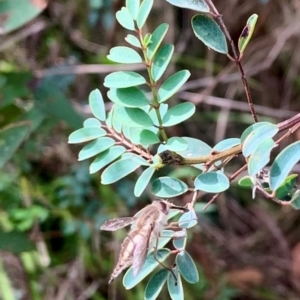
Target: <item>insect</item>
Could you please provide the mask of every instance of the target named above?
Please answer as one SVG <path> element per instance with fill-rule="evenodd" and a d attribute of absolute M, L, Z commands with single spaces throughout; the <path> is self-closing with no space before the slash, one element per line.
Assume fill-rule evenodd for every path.
<path fill-rule="evenodd" d="M 167 220 L 170 209 L 175 209 L 186 210 L 186 208 L 178 206 L 164 200 L 155 200 L 132 217 L 126 217 L 107 220 L 100 228 L 101 230 L 114 231 L 125 227 L 129 225 L 134 224 L 127 236 L 122 243 L 118 261 L 110 277 L 109 282 L 110 283 L 126 268 L 132 265 L 133 271 L 133 275 L 136 276 L 140 271 L 144 264 L 148 252 L 154 241 L 158 241 L 159 234 L 166 225 L 167 227 Z"/>

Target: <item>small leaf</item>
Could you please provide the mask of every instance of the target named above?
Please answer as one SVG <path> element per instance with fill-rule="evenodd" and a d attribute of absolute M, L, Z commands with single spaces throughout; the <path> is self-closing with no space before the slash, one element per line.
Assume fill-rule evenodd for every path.
<path fill-rule="evenodd" d="M 199 276 L 198 271 L 194 262 L 192 258 L 187 251 L 184 250 L 179 253 L 178 253 L 176 257 L 176 261 L 177 267 L 183 278 L 188 282 L 192 284 L 193 284 L 199 281 Z"/>
<path fill-rule="evenodd" d="M 158 81 L 164 73 L 166 69 L 168 66 L 173 54 L 174 50 L 174 46 L 171 44 L 167 44 L 163 46 L 159 49 L 159 50 L 154 57 L 153 64 L 152 62 L 151 69 L 151 74 L 154 81 Z"/>
<path fill-rule="evenodd" d="M 291 205 L 294 209 L 299 210 L 300 208 L 300 190 L 297 190 L 294 194 L 291 200 Z"/>
<path fill-rule="evenodd" d="M 202 12 L 208 12 L 210 11 L 209 7 L 204 0 L 196 0 L 198 1 L 192 0 L 165 0 L 175 6 L 183 8 L 191 9 L 192 10 Z"/>
<path fill-rule="evenodd" d="M 258 15 L 256 14 L 252 14 L 248 19 L 246 25 L 243 30 L 239 38 L 238 42 L 238 46 L 240 54 L 243 54 L 251 38 L 258 18 Z"/>
<path fill-rule="evenodd" d="M 132 268 L 129 268 L 125 274 L 123 278 L 123 285 L 127 290 L 132 288 L 138 284 L 141 281 L 156 268 L 159 264 L 155 258 L 154 259 L 154 254 L 155 253 L 151 252 L 147 255 L 147 258 L 140 272 L 135 276 L 133 275 Z M 162 248 L 164 249 L 159 249 L 157 252 L 157 256 L 156 258 L 161 262 L 163 262 L 170 254 L 170 249 L 166 249 Z"/>
<path fill-rule="evenodd" d="M 167 100 L 175 94 L 184 84 L 190 76 L 190 72 L 187 70 L 182 70 L 170 76 L 164 83 L 163 83 L 158 91 L 158 98 L 160 103 L 161 103 Z"/>
<path fill-rule="evenodd" d="M 198 219 L 194 210 L 189 210 L 191 211 L 186 212 L 182 215 L 178 221 L 178 226 L 181 228 L 191 228 L 198 224 Z"/>
<path fill-rule="evenodd" d="M 270 188 L 274 191 L 282 184 L 295 164 L 300 160 L 300 141 L 298 141 L 290 145 L 283 150 L 281 152 L 276 158 L 273 163 L 271 167 L 270 174 Z"/>
<path fill-rule="evenodd" d="M 186 141 L 182 138 L 178 137 L 171 137 L 167 142 L 164 149 L 177 152 L 178 151 L 183 151 L 187 149 L 188 145 Z"/>
<path fill-rule="evenodd" d="M 156 195 L 157 197 L 166 198 L 174 197 L 183 194 L 188 190 L 188 186 L 182 181 L 178 179 L 174 178 L 166 177 L 160 177 L 152 182 L 152 193 Z"/>
<path fill-rule="evenodd" d="M 153 125 L 152 120 L 147 113 L 143 110 L 139 108 L 137 108 L 117 107 L 114 112 L 114 117 L 121 123 L 127 126 L 132 127 L 150 127 Z"/>
<path fill-rule="evenodd" d="M 230 138 L 221 141 L 213 147 L 213 150 L 216 151 L 222 151 L 227 150 L 233 148 L 233 147 L 241 144 L 241 140 L 238 138 Z"/>
<path fill-rule="evenodd" d="M 266 138 L 256 149 L 251 155 L 249 160 L 248 161 L 248 171 L 250 176 L 254 176 L 268 164 L 270 160 L 270 154 L 273 148 L 277 146 L 275 142 L 270 138 Z"/>
<path fill-rule="evenodd" d="M 138 73 L 130 71 L 118 71 L 110 74 L 106 76 L 104 82 L 104 86 L 110 88 L 124 88 L 136 86 L 141 85 L 146 83 L 146 79 Z"/>
<path fill-rule="evenodd" d="M 140 0 L 126 0 L 126 8 L 127 8 L 129 13 L 134 20 L 138 19 L 137 18 L 140 5 Z"/>
<path fill-rule="evenodd" d="M 250 176 L 245 176 L 241 178 L 238 182 L 239 185 L 243 187 L 252 187 L 253 185 L 252 181 Z"/>
<path fill-rule="evenodd" d="M 30 122 L 25 121 L 21 121 L 23 122 L 12 123 L 6 127 L 5 127 L 0 130 L 0 167 L 3 167 L 8 160 L 10 159 L 21 144 L 26 138 L 29 134 L 31 130 Z"/>
<path fill-rule="evenodd" d="M 99 154 L 95 160 L 91 163 L 89 170 L 90 174 L 92 174 L 99 171 L 101 169 L 112 162 L 123 154 L 127 150 L 122 146 L 114 146 Z"/>
<path fill-rule="evenodd" d="M 185 249 L 187 240 L 187 234 L 186 229 L 181 229 L 183 230 L 177 231 L 175 232 L 173 238 L 173 245 L 175 249 L 181 250 Z"/>
<path fill-rule="evenodd" d="M 278 199 L 282 199 L 288 195 L 295 186 L 295 183 L 298 176 L 298 174 L 292 174 L 288 176 L 283 183 L 276 191 L 276 198 Z"/>
<path fill-rule="evenodd" d="M 146 96 L 143 91 L 136 87 L 129 87 L 127 88 L 123 88 L 113 89 L 113 88 L 108 91 L 108 98 L 115 103 L 125 107 L 143 107 L 150 104 Z"/>
<path fill-rule="evenodd" d="M 102 126 L 100 121 L 98 119 L 94 118 L 89 118 L 85 120 L 83 124 L 84 127 L 86 128 L 90 127 L 99 128 Z"/>
<path fill-rule="evenodd" d="M 162 24 L 161 24 L 156 28 L 152 34 L 151 41 L 148 45 L 147 50 L 147 55 L 150 60 L 153 58 L 157 51 L 166 34 L 169 27 L 169 25 L 165 23 L 164 23 Z"/>
<path fill-rule="evenodd" d="M 116 141 L 111 138 L 107 137 L 102 137 L 97 139 L 96 140 L 91 142 L 84 146 L 82 150 L 79 152 L 78 159 L 80 161 L 87 159 L 96 155 L 108 149 L 114 145 Z"/>
<path fill-rule="evenodd" d="M 112 48 L 107 56 L 108 59 L 115 62 L 120 63 L 125 63 L 123 64 L 130 63 L 142 63 L 143 61 L 139 53 L 131 48 L 123 46 L 118 46 Z"/>
<path fill-rule="evenodd" d="M 130 158 L 123 158 L 113 163 L 105 169 L 101 176 L 101 183 L 104 184 L 110 184 L 115 182 L 123 178 L 133 172 L 139 167 L 140 167 L 140 164 L 134 160 Z"/>
<path fill-rule="evenodd" d="M 192 27 L 195 34 L 197 38 L 201 40 L 206 46 L 218 52 L 226 54 L 228 53 L 228 49 L 226 41 L 226 38 L 224 34 L 217 23 L 212 19 L 206 15 L 198 14 L 199 15 L 195 15 L 192 19 Z"/>
<path fill-rule="evenodd" d="M 180 104 L 179 104 L 169 109 L 163 118 L 163 126 L 165 127 L 169 127 L 180 123 L 186 120 L 192 116 L 195 112 L 195 105 L 189 102 L 185 102 Z"/>
<path fill-rule="evenodd" d="M 163 269 L 161 270 L 160 270 L 152 276 L 147 284 L 145 291 L 144 299 L 147 300 L 154 300 L 157 298 L 163 287 L 166 282 L 169 272 L 167 269 Z"/>
<path fill-rule="evenodd" d="M 206 191 L 204 192 L 213 193 L 218 193 L 222 192 L 226 190 L 230 187 L 230 184 L 228 179 L 223 173 L 219 172 L 207 172 L 201 174 L 197 176 L 194 182 L 195 188 L 197 190 Z"/>
<path fill-rule="evenodd" d="M 141 48 L 141 44 L 138 38 L 133 35 L 129 34 L 125 37 L 125 39 L 129 44 L 138 48 Z"/>
<path fill-rule="evenodd" d="M 136 129 L 136 130 L 132 132 L 132 137 L 131 141 L 135 144 L 137 145 L 141 145 L 147 147 L 150 145 L 153 145 L 159 143 L 160 141 L 157 135 L 153 131 L 145 129 L 139 130 L 141 129 Z"/>
<path fill-rule="evenodd" d="M 137 25 L 140 30 L 144 25 L 148 17 L 153 5 L 153 0 L 145 0 L 143 1 L 142 2 L 138 13 L 137 20 Z"/>
<path fill-rule="evenodd" d="M 120 25 L 126 29 L 131 30 L 135 30 L 135 28 L 134 21 L 129 12 L 127 8 L 126 7 L 122 7 L 116 14 L 116 18 Z"/>
<path fill-rule="evenodd" d="M 142 172 L 144 173 L 141 174 L 136 182 L 134 189 L 134 194 L 136 197 L 140 197 L 143 192 L 146 188 L 152 177 L 155 171 L 155 168 L 150 166 L 151 167 L 149 167 Z"/>
<path fill-rule="evenodd" d="M 105 121 L 106 119 L 106 114 L 104 102 L 101 93 L 98 89 L 96 89 L 92 91 L 89 96 L 89 105 L 91 109 L 91 110 L 95 117 L 102 121 Z"/>
<path fill-rule="evenodd" d="M 267 124 L 260 126 L 252 131 L 243 142 L 242 152 L 245 157 L 246 157 L 250 156 L 265 139 L 270 138 L 271 138 L 277 134 L 278 130 L 278 126 L 270 123 L 267 123 Z"/>
<path fill-rule="evenodd" d="M 177 268 L 176 267 L 172 269 L 174 276 L 170 271 L 167 279 L 167 283 L 169 294 L 172 300 L 184 300 L 184 295 L 182 283 L 180 273 L 179 273 Z M 176 280 L 175 281 L 174 274 L 176 278 Z"/>
<path fill-rule="evenodd" d="M 71 144 L 81 143 L 93 140 L 106 135 L 107 133 L 105 130 L 99 127 L 85 127 L 77 130 L 70 134 L 69 138 L 68 143 Z"/>
<path fill-rule="evenodd" d="M 261 127 L 265 126 L 270 125 L 272 126 L 273 124 L 269 122 L 259 122 L 255 123 L 250 126 L 245 130 L 244 131 L 241 136 L 241 143 L 244 143 L 246 139 L 250 134 L 252 132 L 260 128 Z"/>

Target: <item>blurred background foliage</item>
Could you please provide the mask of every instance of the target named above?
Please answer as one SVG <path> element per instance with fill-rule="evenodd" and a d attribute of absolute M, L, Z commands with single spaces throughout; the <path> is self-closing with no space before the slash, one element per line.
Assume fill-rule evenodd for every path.
<path fill-rule="evenodd" d="M 0 0 L 0 122 L 0 295 L 1 299 L 142 299 L 144 286 L 140 285 L 133 290 L 125 291 L 120 280 L 108 287 L 107 282 L 125 232 L 116 232 L 113 236 L 99 232 L 99 226 L 107 217 L 131 215 L 146 205 L 151 197 L 150 193 L 137 200 L 133 195 L 133 185 L 140 172 L 111 186 L 100 186 L 99 174 L 89 175 L 87 163 L 77 163 L 78 148 L 67 144 L 67 137 L 73 130 L 81 127 L 83 119 L 91 114 L 86 101 L 90 91 L 98 87 L 106 95 L 102 84 L 104 75 L 119 69 L 105 58 L 111 46 L 124 45 L 125 33 L 113 17 L 123 4 L 123 0 L 52 0 L 48 3 L 44 0 Z M 185 286 L 186 300 L 201 299 L 300 299 L 300 213 L 289 207 L 281 207 L 262 198 L 251 200 L 251 191 L 243 189 L 234 184 L 231 190 L 218 198 L 215 209 L 199 216 L 199 227 L 193 232 L 188 249 L 197 263 L 201 275 L 200 284 Z M 226 0 L 214 0 L 236 42 L 248 17 L 256 12 L 259 16 L 254 35 L 243 59 L 260 120 L 279 122 L 299 112 L 300 70 L 300 2 L 296 0 Z M 163 21 L 171 25 L 166 42 L 175 44 L 176 57 L 168 71 L 167 76 L 180 69 L 187 68 L 193 75 L 174 101 L 187 100 L 197 105 L 197 113 L 190 121 L 169 130 L 171 135 L 196 137 L 212 145 L 226 137 L 237 137 L 252 122 L 237 67 L 224 56 L 209 50 L 193 36 L 189 22 L 193 12 L 173 7 L 166 2 L 157 0 L 148 25 L 150 31 Z M 300 139 L 297 131 L 287 142 Z M 129 70 L 141 70 L 142 66 L 132 65 Z M 182 206 L 188 199 L 174 199 Z M 203 194 L 200 201 L 205 201 L 210 198 Z M 107 101 L 107 111 L 111 107 Z M 299 164 L 295 171 L 300 172 Z"/>

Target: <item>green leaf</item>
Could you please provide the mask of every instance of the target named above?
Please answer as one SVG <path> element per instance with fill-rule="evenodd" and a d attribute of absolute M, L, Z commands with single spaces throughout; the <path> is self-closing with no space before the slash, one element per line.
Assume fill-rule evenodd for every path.
<path fill-rule="evenodd" d="M 177 268 L 176 267 L 172 269 L 174 274 L 176 278 L 176 282 L 172 273 L 170 271 L 167 279 L 167 283 L 169 294 L 172 300 L 184 300 L 184 295 L 182 283 L 180 273 L 179 273 Z"/>
<path fill-rule="evenodd" d="M 194 210 L 189 210 L 191 211 L 186 212 L 182 215 L 178 221 L 178 226 L 181 228 L 191 228 L 198 224 L 198 219 Z"/>
<path fill-rule="evenodd" d="M 10 231 L 8 232 L 0 231 L 0 250 L 3 251 L 11 252 L 15 254 L 19 254 L 23 252 L 31 251 L 35 250 L 35 246 L 34 244 L 26 233 L 17 231 Z"/>
<path fill-rule="evenodd" d="M 267 124 L 260 126 L 250 133 L 244 141 L 243 143 L 242 152 L 245 157 L 247 157 L 253 153 L 262 142 L 266 139 L 267 139 L 271 138 L 277 134 L 278 130 L 278 126 L 270 123 L 267 123 Z"/>
<path fill-rule="evenodd" d="M 47 1 L 34 1 L 30 0 L 14 1 L 10 0 L 6 1 L 1 0 L 0 5 L 0 21 L 1 19 L 0 28 L 0 35 L 6 34 L 24 25 L 33 19 L 38 15 L 45 9 L 47 5 Z"/>
<path fill-rule="evenodd" d="M 252 181 L 250 176 L 245 176 L 241 178 L 238 182 L 239 185 L 243 187 L 252 187 L 253 185 Z"/>
<path fill-rule="evenodd" d="M 114 117 L 121 123 L 130 127 L 150 127 L 153 125 L 152 120 L 147 113 L 143 110 L 139 108 L 137 108 L 117 107 L 114 112 Z"/>
<path fill-rule="evenodd" d="M 126 29 L 131 30 L 135 30 L 135 28 L 134 21 L 129 12 L 127 8 L 126 7 L 122 7 L 116 14 L 116 18 L 120 25 Z"/>
<path fill-rule="evenodd" d="M 174 248 L 178 250 L 182 250 L 185 249 L 187 241 L 187 234 L 186 229 L 181 229 L 183 230 L 177 231 L 175 232 L 173 238 L 173 244 Z"/>
<path fill-rule="evenodd" d="M 114 145 L 115 144 L 115 140 L 111 138 L 107 137 L 101 137 L 91 142 L 84 146 L 82 150 L 79 152 L 78 159 L 80 161 L 87 159 L 96 155 L 108 149 Z"/>
<path fill-rule="evenodd" d="M 134 87 L 127 87 L 129 88 L 110 89 L 107 94 L 109 99 L 115 103 L 125 107 L 143 107 L 150 104 L 144 92 L 139 89 L 140 88 Z"/>
<path fill-rule="evenodd" d="M 138 19 L 137 18 L 140 6 L 140 0 L 126 0 L 126 6 L 129 12 L 129 13 L 134 20 Z"/>
<path fill-rule="evenodd" d="M 118 47 L 113 47 L 110 51 L 110 52 L 107 56 L 108 59 L 115 62 L 120 63 L 125 63 L 123 64 L 129 63 L 127 64 L 134 63 L 142 63 L 143 61 L 139 53 L 131 48 L 123 46 L 116 46 Z"/>
<path fill-rule="evenodd" d="M 300 141 L 298 141 L 290 145 L 283 150 L 281 152 L 276 158 L 273 163 L 271 167 L 270 174 L 270 188 L 274 191 L 283 183 L 295 164 L 300 160 Z"/>
<path fill-rule="evenodd" d="M 143 0 L 140 7 L 137 18 L 137 25 L 140 30 L 144 25 L 148 17 L 153 5 L 153 0 Z"/>
<path fill-rule="evenodd" d="M 176 259 L 176 264 L 179 271 L 184 279 L 188 282 L 192 284 L 193 284 L 199 281 L 199 276 L 198 271 L 194 262 L 192 258 L 187 251 L 184 250 L 177 254 Z"/>
<path fill-rule="evenodd" d="M 22 121 L 22 122 L 13 123 L 8 126 L 1 129 L 0 132 L 0 168 L 4 166 L 7 161 L 13 156 L 15 152 L 21 144 L 26 138 L 29 134 L 31 130 L 30 122 L 26 121 Z"/>
<path fill-rule="evenodd" d="M 249 160 L 248 161 L 248 171 L 250 176 L 254 176 L 268 164 L 270 160 L 270 155 L 273 148 L 277 146 L 275 142 L 274 142 L 272 138 L 267 138 L 262 142 L 261 142 L 254 152 L 251 155 Z"/>
<path fill-rule="evenodd" d="M 294 209 L 299 210 L 300 208 L 300 190 L 297 190 L 294 194 L 291 200 L 291 205 Z"/>
<path fill-rule="evenodd" d="M 147 256 L 147 258 L 140 272 L 135 276 L 133 275 L 132 268 L 129 268 L 125 274 L 123 278 L 123 285 L 127 290 L 132 288 L 138 284 L 141 281 L 156 268 L 159 264 L 155 258 L 154 259 L 154 254 L 152 250 Z M 162 248 L 164 249 L 159 249 L 157 252 L 157 256 L 156 258 L 161 262 L 163 262 L 170 254 L 170 249 L 166 249 Z"/>
<path fill-rule="evenodd" d="M 152 276 L 147 284 L 145 291 L 144 299 L 147 300 L 154 300 L 157 298 L 161 291 L 163 287 L 166 282 L 169 272 L 167 269 L 164 269 L 160 270 Z"/>
<path fill-rule="evenodd" d="M 89 103 L 91 110 L 95 117 L 102 121 L 105 121 L 106 119 L 106 114 L 105 107 L 103 99 L 101 92 L 97 89 L 96 89 L 92 91 L 89 96 Z"/>
<path fill-rule="evenodd" d="M 178 179 L 174 178 L 166 177 L 161 177 L 159 178 L 158 178 L 152 182 L 152 193 L 156 195 L 157 197 L 166 198 L 174 197 L 183 194 L 188 190 L 188 186 L 182 181 Z"/>
<path fill-rule="evenodd" d="M 225 35 L 224 34 L 217 23 L 212 19 L 206 15 L 198 14 L 199 15 L 195 15 L 192 19 L 192 26 L 194 33 L 198 39 L 199 39 L 209 48 L 221 53 L 228 54 L 228 49 Z"/>
<path fill-rule="evenodd" d="M 270 125 L 271 129 L 273 125 L 273 124 L 269 122 L 257 122 L 259 123 L 255 123 L 250 126 L 245 130 L 244 131 L 241 136 L 241 143 L 244 143 L 246 139 L 251 133 L 252 132 L 260 128 L 261 127 Z M 266 128 L 268 128 L 267 126 Z"/>
<path fill-rule="evenodd" d="M 288 176 L 283 183 L 276 191 L 276 198 L 278 199 L 282 199 L 288 195 L 295 186 L 295 183 L 298 176 L 298 174 L 292 174 Z"/>
<path fill-rule="evenodd" d="M 195 112 L 195 105 L 189 102 L 186 102 L 179 104 L 169 109 L 163 118 L 163 125 L 164 127 L 168 127 L 173 126 L 182 122 L 186 120 L 192 116 Z"/>
<path fill-rule="evenodd" d="M 126 149 L 122 146 L 114 146 L 99 154 L 95 160 L 91 163 L 89 170 L 90 174 L 96 173 L 104 167 L 112 162 L 122 155 L 122 154 L 126 152 Z"/>
<path fill-rule="evenodd" d="M 179 137 L 171 137 L 167 142 L 164 149 L 177 152 L 178 151 L 182 151 L 186 150 L 188 146 L 187 142 L 183 138 Z"/>
<path fill-rule="evenodd" d="M 144 173 L 141 174 L 136 182 L 134 189 L 134 194 L 136 197 L 140 197 L 143 192 L 146 188 L 152 177 L 155 171 L 155 168 L 151 166 L 149 167 L 142 172 Z"/>
<path fill-rule="evenodd" d="M 77 130 L 70 134 L 68 141 L 69 144 L 74 144 L 81 143 L 89 141 L 105 136 L 107 133 L 105 130 L 99 127 L 85 127 Z"/>
<path fill-rule="evenodd" d="M 154 58 L 153 62 L 151 66 L 151 75 L 154 80 L 154 81 L 158 81 L 164 73 L 172 57 L 174 50 L 174 46 L 171 44 L 166 44 L 159 49 Z"/>
<path fill-rule="evenodd" d="M 141 85 L 146 83 L 146 79 L 138 73 L 130 71 L 118 71 L 110 74 L 106 76 L 104 82 L 104 86 L 108 87 L 109 88 L 124 88 L 136 86 Z"/>
<path fill-rule="evenodd" d="M 241 144 L 241 140 L 238 138 L 230 138 L 221 141 L 213 147 L 212 151 L 222 151 L 227 150 L 233 148 L 233 147 Z"/>
<path fill-rule="evenodd" d="M 190 72 L 187 70 L 181 70 L 174 74 L 170 77 L 163 83 L 158 91 L 158 98 L 160 103 L 161 103 L 167 100 L 173 96 L 184 84 L 190 76 Z"/>
<path fill-rule="evenodd" d="M 102 126 L 100 121 L 98 119 L 94 118 L 89 118 L 84 121 L 83 125 L 85 128 L 92 127 L 97 128 L 101 128 L 101 126 Z"/>
<path fill-rule="evenodd" d="M 141 48 L 141 44 L 138 38 L 133 35 L 129 34 L 125 37 L 125 40 L 131 45 L 138 48 Z"/>
<path fill-rule="evenodd" d="M 162 24 L 161 24 L 156 28 L 152 34 L 151 41 L 148 45 L 147 50 L 146 48 L 148 60 L 149 59 L 152 60 L 165 36 L 168 30 L 169 26 L 169 25 L 165 23 L 164 23 Z"/>
<path fill-rule="evenodd" d="M 240 54 L 243 54 L 251 38 L 258 18 L 258 15 L 256 14 L 252 14 L 248 19 L 246 25 L 243 30 L 239 38 L 238 42 L 238 46 Z"/>
<path fill-rule="evenodd" d="M 207 144 L 200 140 L 193 138 L 187 137 L 183 137 L 187 142 L 188 143 L 188 147 L 187 150 L 183 151 L 178 151 L 177 153 L 183 157 L 188 158 L 193 158 L 198 156 L 202 156 L 209 155 L 211 152 L 212 148 Z M 192 166 L 194 167 L 201 170 L 205 169 L 204 168 L 204 164 L 196 164 Z"/>
<path fill-rule="evenodd" d="M 151 43 L 152 35 L 153 34 L 148 33 L 144 36 L 143 41 L 142 43 L 144 48 L 147 48 L 150 43 Z"/>
<path fill-rule="evenodd" d="M 213 193 L 218 193 L 222 192 L 226 190 L 230 187 L 230 183 L 228 179 L 223 173 L 219 172 L 207 172 L 201 174 L 197 176 L 194 182 L 195 188 L 197 190 L 206 191 L 204 192 Z"/>
<path fill-rule="evenodd" d="M 150 145 L 153 145 L 159 143 L 160 141 L 157 135 L 153 131 L 145 129 L 135 129 L 132 133 L 132 137 L 131 141 L 135 144 L 137 145 L 141 145 L 147 147 Z"/>
<path fill-rule="evenodd" d="M 210 11 L 209 7 L 204 0 L 196 0 L 198 1 L 192 0 L 165 0 L 175 6 L 183 8 L 191 9 L 192 10 L 202 12 L 208 12 Z"/>
<path fill-rule="evenodd" d="M 101 183 L 104 184 L 110 184 L 115 182 L 123 178 L 136 170 L 141 164 L 136 161 L 136 160 L 127 157 L 125 158 L 122 157 L 121 159 L 113 163 L 105 169 L 101 176 Z"/>

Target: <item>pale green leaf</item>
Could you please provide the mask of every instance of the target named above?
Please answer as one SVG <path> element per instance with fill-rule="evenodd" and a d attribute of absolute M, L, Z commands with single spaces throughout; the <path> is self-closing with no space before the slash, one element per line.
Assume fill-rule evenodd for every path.
<path fill-rule="evenodd" d="M 137 25 L 140 30 L 144 25 L 148 17 L 153 5 L 153 0 L 143 0 L 140 7 L 137 18 Z"/>
<path fill-rule="evenodd" d="M 173 126 L 182 122 L 186 120 L 192 116 L 195 112 L 195 105 L 189 102 L 186 102 L 179 104 L 169 109 L 163 118 L 163 125 L 164 127 L 168 127 Z"/>
<path fill-rule="evenodd" d="M 135 30 L 135 28 L 134 21 L 129 12 L 127 8 L 126 7 L 122 7 L 116 14 L 116 18 L 120 25 L 126 29 L 131 30 Z"/>
<path fill-rule="evenodd" d="M 157 51 L 166 34 L 169 27 L 169 25 L 165 23 L 164 23 L 162 24 L 161 24 L 156 28 L 152 34 L 151 38 L 151 42 L 148 45 L 147 50 L 146 48 L 148 58 L 151 59 L 153 58 Z"/>
<path fill-rule="evenodd" d="M 139 177 L 135 184 L 134 190 L 134 194 L 136 197 L 140 197 L 142 193 L 143 193 L 151 179 L 155 171 L 155 168 L 151 166 L 149 167 L 143 171 L 143 172 Z"/>
<path fill-rule="evenodd" d="M 123 46 L 118 46 L 112 48 L 107 56 L 108 59 L 115 62 L 120 63 L 125 63 L 123 64 L 130 63 L 141 63 L 143 62 L 142 58 L 137 51 L 136 51 L 131 48 Z"/>
<path fill-rule="evenodd" d="M 197 176 L 194 182 L 195 189 L 210 193 L 218 193 L 222 192 L 226 190 L 230 187 L 230 183 L 228 178 L 222 173 L 218 171 L 219 172 L 209 172 L 203 173 Z"/>
<path fill-rule="evenodd" d="M 199 281 L 199 276 L 198 271 L 194 262 L 192 258 L 187 251 L 184 250 L 177 254 L 176 259 L 176 264 L 179 271 L 184 279 L 188 282 L 192 284 L 193 284 Z"/>
<path fill-rule="evenodd" d="M 77 130 L 70 134 L 68 141 L 69 144 L 72 144 L 81 143 L 89 141 L 105 136 L 107 133 L 105 130 L 99 127 L 85 127 Z"/>
<path fill-rule="evenodd" d="M 104 86 L 110 88 L 124 88 L 141 85 L 146 83 L 146 79 L 141 75 L 135 72 L 129 71 L 118 71 L 110 74 L 105 77 L 104 82 Z"/>
<path fill-rule="evenodd" d="M 158 197 L 165 198 L 169 198 L 177 196 L 183 194 L 188 190 L 188 186 L 182 181 L 178 179 L 169 177 L 161 177 L 159 178 L 158 178 L 152 182 L 152 193 L 154 194 Z"/>
<path fill-rule="evenodd" d="M 106 114 L 105 107 L 103 99 L 101 92 L 97 89 L 96 89 L 92 91 L 89 96 L 89 103 L 91 110 L 95 117 L 102 121 L 105 121 L 106 119 Z"/>

